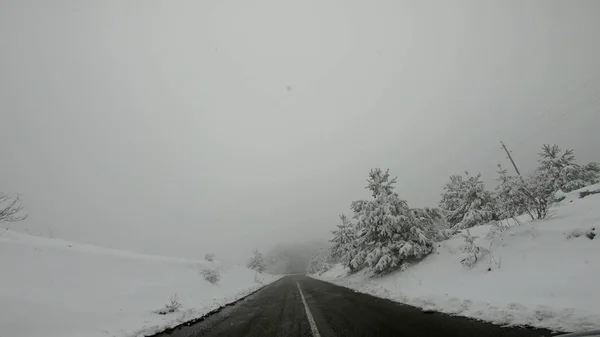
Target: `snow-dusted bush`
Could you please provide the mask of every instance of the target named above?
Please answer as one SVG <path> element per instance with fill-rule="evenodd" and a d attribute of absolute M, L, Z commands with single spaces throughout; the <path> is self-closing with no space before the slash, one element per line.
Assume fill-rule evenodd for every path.
<path fill-rule="evenodd" d="M 451 228 L 446 220 L 447 212 L 438 207 L 426 207 L 424 208 L 415 208 L 411 209 L 412 213 L 414 214 L 418 221 L 420 221 L 425 229 L 426 236 L 436 242 L 445 240 L 450 238 L 460 231 Z"/>
<path fill-rule="evenodd" d="M 600 177 L 600 165 L 595 162 L 591 162 L 583 166 L 575 163 L 575 159 L 574 150 L 568 149 L 563 152 L 556 144 L 551 146 L 548 144 L 544 144 L 540 153 L 539 166 L 537 170 L 543 173 L 552 183 L 553 191 L 561 190 L 564 192 L 569 192 L 589 185 L 597 182 Z"/>
<path fill-rule="evenodd" d="M 400 271 L 404 271 L 408 269 L 412 264 L 409 262 L 405 262 L 401 264 L 399 269 Z"/>
<path fill-rule="evenodd" d="M 495 190 L 496 208 L 497 214 L 500 219 L 509 219 L 525 213 L 529 213 L 534 218 L 530 211 L 530 201 L 524 189 L 526 188 L 524 179 L 519 176 L 512 176 L 508 175 L 507 170 L 500 165 L 498 165 L 499 171 L 498 170 L 499 177 L 498 178 L 499 184 Z"/>
<path fill-rule="evenodd" d="M 255 270 L 261 273 L 265 270 L 266 266 L 265 263 L 264 258 L 261 252 L 256 249 L 253 251 L 253 255 L 249 258 L 247 265 L 248 268 Z"/>
<path fill-rule="evenodd" d="M 465 244 L 463 247 L 463 251 L 467 256 L 460 261 L 461 265 L 465 267 L 470 268 L 474 266 L 480 258 L 488 252 L 488 250 L 476 244 L 475 240 L 479 237 L 471 235 L 468 228 L 463 236 L 465 240 Z"/>
<path fill-rule="evenodd" d="M 213 284 L 217 284 L 220 279 L 220 273 L 218 269 L 204 268 L 201 272 L 202 275 L 205 280 Z"/>
<path fill-rule="evenodd" d="M 501 218 L 507 218 L 526 213 L 533 219 L 542 219 L 548 217 L 548 211 L 552 203 L 559 201 L 556 196 L 560 193 L 569 192 L 597 182 L 600 176 L 600 164 L 593 162 L 583 166 L 576 164 L 573 150 L 562 151 L 556 144 L 552 146 L 545 144 L 539 154 L 539 166 L 533 173 L 525 177 L 511 177 L 500 167 L 500 184 L 497 189 L 497 209 Z"/>
<path fill-rule="evenodd" d="M 207 253 L 204 258 L 206 261 L 213 262 L 215 259 L 215 254 L 211 253 Z"/>
<path fill-rule="evenodd" d="M 172 296 L 171 295 L 169 302 L 165 304 L 165 308 L 156 311 L 156 313 L 161 315 L 165 315 L 169 313 L 177 312 L 182 306 L 182 305 L 179 301 L 177 294 L 176 294 Z"/>
<path fill-rule="evenodd" d="M 586 230 L 582 229 L 575 229 L 570 232 L 566 234 L 566 239 L 577 238 L 581 236 L 584 236 L 591 240 L 593 240 L 597 235 L 595 227 Z"/>
<path fill-rule="evenodd" d="M 554 183 L 548 172 L 538 170 L 529 175 L 525 178 L 525 182 L 523 192 L 528 198 L 526 204 L 529 210 L 529 213 L 532 219 L 544 219 L 549 215 L 548 211 L 553 202 L 556 202 L 555 197 L 556 191 L 554 188 Z"/>
<path fill-rule="evenodd" d="M 520 177 L 508 176 L 505 169 L 500 166 L 499 176 L 500 183 L 496 189 L 496 206 L 498 217 L 502 219 L 516 218 L 520 214 L 526 213 L 530 216 L 532 220 L 539 219 L 543 219 L 547 217 L 549 208 L 553 202 L 561 200 L 556 198 L 557 193 L 553 179 L 550 173 L 544 170 L 537 170 L 525 177 Z"/>
<path fill-rule="evenodd" d="M 378 168 L 370 171 L 367 188 L 372 192 L 373 199 L 356 201 L 352 203 L 351 207 L 353 211 L 356 229 L 356 244 L 354 256 L 351 262 L 354 269 L 360 269 L 366 266 L 378 274 L 386 273 L 398 268 L 407 260 L 422 257 L 434 251 L 433 241 L 426 236 L 424 223 L 418 220 L 405 201 L 400 199 L 393 186 L 396 182 L 396 178 L 390 179 L 389 171 L 383 172 Z"/>
<path fill-rule="evenodd" d="M 489 231 L 486 236 L 487 239 L 492 239 L 507 230 L 511 227 L 512 227 L 509 221 L 507 220 L 504 221 L 500 220 L 492 223 L 490 227 Z"/>
<path fill-rule="evenodd" d="M 481 180 L 481 174 L 474 176 L 470 176 L 466 171 L 466 179 L 458 175 L 450 176 L 450 182 L 445 185 L 440 203 L 440 207 L 448 212 L 446 219 L 452 228 L 457 229 L 464 229 L 479 225 L 493 220 L 495 215 L 494 210 L 494 201 L 490 192 L 486 190 L 484 184 Z"/>
<path fill-rule="evenodd" d="M 22 214 L 23 206 L 22 201 L 18 195 L 14 198 L 4 194 L 0 194 L 0 222 L 14 222 L 24 220 L 27 216 L 26 214 Z"/>

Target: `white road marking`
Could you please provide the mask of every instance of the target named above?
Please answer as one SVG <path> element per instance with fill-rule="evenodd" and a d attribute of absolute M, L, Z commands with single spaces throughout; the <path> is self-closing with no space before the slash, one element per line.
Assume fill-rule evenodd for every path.
<path fill-rule="evenodd" d="M 298 282 L 297 283 L 297 284 L 305 309 L 309 323 L 312 333 L 313 337 L 320 337 L 318 330 L 313 317 L 303 294 L 300 286 Z"/>

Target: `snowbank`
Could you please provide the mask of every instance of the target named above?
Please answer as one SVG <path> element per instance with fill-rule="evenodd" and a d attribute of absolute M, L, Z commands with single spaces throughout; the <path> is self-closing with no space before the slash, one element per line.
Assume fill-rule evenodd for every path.
<path fill-rule="evenodd" d="M 200 316 L 224 304 L 240 298 L 278 277 L 259 274 L 242 266 L 224 266 L 217 262 L 197 261 L 141 254 L 72 243 L 60 240 L 35 237 L 9 231 L 0 236 L 0 337 L 49 337 L 142 336 L 154 333 Z M 159 315 L 152 312 L 162 308 L 175 293 L 183 306 L 178 312 L 166 315 Z M 204 268 L 218 268 L 222 277 L 215 286 L 204 280 L 200 272 Z"/>
<path fill-rule="evenodd" d="M 462 251 L 465 239 L 460 235 L 440 243 L 437 252 L 402 272 L 397 272 L 381 278 L 372 278 L 364 271 L 347 277 L 347 271 L 338 267 L 316 277 L 366 293 L 431 310 L 471 317 L 505 325 L 528 325 L 553 329 L 560 331 L 574 331 L 600 329 L 600 235 L 591 240 L 584 234 L 592 232 L 600 233 L 600 194 L 587 195 L 584 199 L 579 198 L 579 191 L 600 189 L 600 185 L 594 185 L 565 195 L 565 199 L 552 209 L 551 218 L 530 222 L 524 217 L 520 218 L 523 224 L 514 226 L 490 239 L 486 238 L 490 225 L 471 228 L 471 235 L 478 236 L 477 244 L 484 248 L 491 249 L 491 253 L 480 258 L 473 268 L 467 269 L 459 263 L 466 256 Z"/>

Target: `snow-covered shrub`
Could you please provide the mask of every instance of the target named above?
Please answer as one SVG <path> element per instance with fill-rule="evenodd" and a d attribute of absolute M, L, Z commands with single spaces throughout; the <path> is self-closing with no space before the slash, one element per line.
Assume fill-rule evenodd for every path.
<path fill-rule="evenodd" d="M 509 176 L 507 170 L 500 165 L 498 165 L 499 171 L 498 170 L 499 177 L 498 178 L 499 184 L 495 190 L 496 207 L 497 213 L 499 219 L 509 219 L 525 213 L 529 213 L 530 209 L 528 206 L 530 202 L 527 195 L 524 193 L 525 185 L 525 180 L 519 176 Z"/>
<path fill-rule="evenodd" d="M 459 232 L 459 230 L 451 229 L 447 221 L 446 220 L 447 212 L 440 208 L 434 207 L 427 207 L 423 208 L 416 208 L 410 209 L 420 223 L 421 222 L 425 229 L 426 236 L 437 242 L 445 240 L 450 238 Z"/>
<path fill-rule="evenodd" d="M 251 269 L 255 270 L 261 273 L 266 269 L 264 258 L 261 252 L 256 249 L 253 251 L 253 255 L 249 258 L 247 265 L 248 268 Z"/>
<path fill-rule="evenodd" d="M 495 216 L 494 207 L 495 207 L 493 198 L 490 192 L 486 190 L 484 184 L 481 180 L 481 174 L 474 176 L 469 176 L 467 171 L 465 180 L 462 176 L 456 175 L 450 176 L 450 182 L 445 185 L 440 203 L 440 207 L 448 212 L 446 219 L 452 228 L 457 229 L 464 229 L 479 225 L 493 220 Z"/>
<path fill-rule="evenodd" d="M 532 174 L 528 175 L 525 179 L 525 185 L 524 183 L 523 193 L 527 196 L 527 200 L 526 204 L 529 210 L 529 213 L 532 219 L 545 219 L 549 214 L 548 212 L 550 207 L 555 200 L 555 195 L 554 184 L 552 179 L 547 172 L 537 170 Z"/>
<path fill-rule="evenodd" d="M 475 240 L 479 237 L 471 235 L 468 228 L 463 236 L 465 240 L 465 244 L 462 251 L 468 255 L 460 261 L 461 265 L 465 267 L 470 268 L 474 266 L 480 258 L 488 252 L 488 250 L 476 244 Z"/>
<path fill-rule="evenodd" d="M 597 182 L 600 177 L 600 165 L 595 162 L 591 162 L 583 166 L 575 163 L 575 159 L 574 150 L 568 149 L 563 152 L 556 144 L 551 146 L 548 144 L 544 144 L 540 153 L 539 166 L 537 170 L 543 172 L 546 177 L 551 180 L 553 191 L 561 190 L 565 192 L 570 192 Z"/>
<path fill-rule="evenodd" d="M 165 315 L 169 313 L 177 312 L 182 306 L 182 305 L 179 301 L 177 294 L 176 294 L 172 296 L 171 295 L 169 302 L 165 304 L 165 308 L 156 311 L 155 313 L 162 315 Z"/>
<path fill-rule="evenodd" d="M 559 201 L 556 197 L 558 194 L 554 186 L 554 182 L 548 172 L 541 170 L 537 170 L 533 173 L 524 177 L 512 177 L 507 175 L 505 170 L 500 167 L 499 176 L 500 183 L 496 190 L 497 210 L 500 219 L 517 218 L 515 217 L 526 212 L 532 220 L 539 219 L 543 219 L 547 217 L 549 208 L 553 202 Z"/>
<path fill-rule="evenodd" d="M 220 279 L 220 274 L 218 270 L 216 269 L 204 268 L 201 272 L 202 275 L 205 280 L 213 284 L 217 284 Z"/>
<path fill-rule="evenodd" d="M 501 233 L 507 230 L 511 227 L 512 227 L 509 221 L 508 220 L 504 221 L 498 220 L 500 221 L 495 221 L 490 227 L 489 231 L 486 236 L 486 239 L 491 239 L 495 237 Z"/>
<path fill-rule="evenodd" d="M 213 262 L 215 258 L 215 254 L 211 253 L 207 253 L 204 258 L 206 261 Z"/>
<path fill-rule="evenodd" d="M 575 229 L 570 232 L 566 234 L 566 239 L 577 238 L 581 236 L 584 236 L 591 240 L 593 240 L 597 235 L 595 227 L 586 230 L 582 229 Z"/>
<path fill-rule="evenodd" d="M 434 249 L 433 241 L 426 236 L 424 224 L 418 220 L 405 201 L 400 199 L 393 186 L 396 182 L 396 178 L 390 179 L 389 171 L 383 172 L 378 168 L 370 171 L 367 188 L 372 192 L 373 199 L 367 200 L 354 201 L 351 206 L 353 211 L 356 229 L 356 246 L 351 263 L 354 269 L 360 269 L 366 266 L 378 275 L 389 272 L 400 267 L 406 260 L 423 257 L 431 253 Z"/>
<path fill-rule="evenodd" d="M 23 220 L 28 217 L 26 214 L 22 214 L 23 207 L 22 202 L 19 195 L 13 198 L 8 195 L 4 194 L 0 194 L 0 222 L 14 222 Z"/>
<path fill-rule="evenodd" d="M 593 162 L 583 166 L 576 164 L 573 150 L 562 151 L 556 144 L 552 146 L 545 144 L 542 148 L 538 168 L 531 174 L 525 177 L 511 177 L 506 174 L 506 170 L 500 169 L 500 184 L 497 189 L 498 210 L 502 218 L 507 218 L 527 212 L 532 219 L 543 219 L 547 217 L 549 208 L 553 203 L 561 200 L 560 195 L 586 186 L 597 182 L 600 176 L 600 164 Z"/>

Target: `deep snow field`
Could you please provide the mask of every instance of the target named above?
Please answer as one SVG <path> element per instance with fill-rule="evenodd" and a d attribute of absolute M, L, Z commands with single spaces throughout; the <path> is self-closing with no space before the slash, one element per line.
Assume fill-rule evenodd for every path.
<path fill-rule="evenodd" d="M 277 276 L 259 274 L 242 266 L 221 264 L 217 261 L 213 262 L 147 255 L 74 243 L 61 240 L 36 237 L 8 230 L 0 238 L 0 337 L 128 337 L 149 335 L 198 317 L 222 305 L 240 298 L 277 279 Z M 180 311 L 165 315 L 155 314 L 156 310 L 162 309 L 174 294 L 182 305 Z M 200 271 L 205 268 L 218 269 L 222 278 L 216 285 L 204 280 Z"/>

